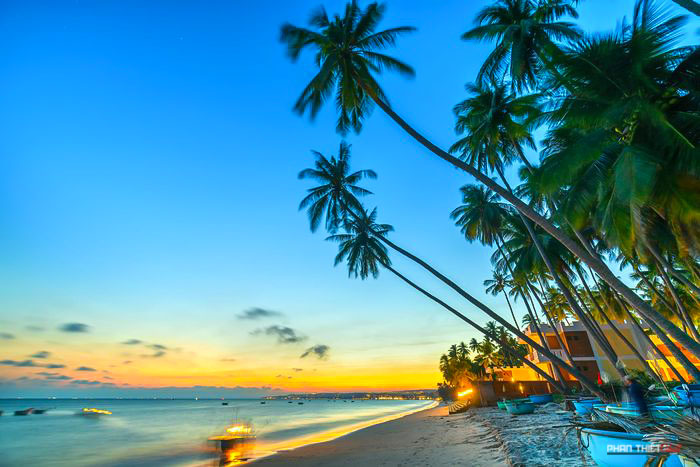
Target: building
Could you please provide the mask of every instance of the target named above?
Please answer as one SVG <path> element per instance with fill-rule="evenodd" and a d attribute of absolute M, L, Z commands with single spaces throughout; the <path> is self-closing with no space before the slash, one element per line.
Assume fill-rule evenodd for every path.
<path fill-rule="evenodd" d="M 568 325 L 560 323 L 556 330 L 562 342 L 570 354 L 577 369 L 593 381 L 618 378 L 614 368 L 615 362 L 610 362 L 594 339 L 593 340 L 579 320 Z M 614 320 L 614 325 L 648 362 L 651 367 L 661 374 L 664 380 L 678 380 L 670 369 L 649 343 L 650 339 L 686 380 L 691 380 L 687 373 L 658 338 L 642 323 L 646 337 L 637 326 L 627 320 Z M 599 326 L 626 368 L 644 370 L 643 364 L 607 323 Z M 498 370 L 497 378 L 503 381 L 541 381 L 545 379 L 529 367 L 524 366 L 517 368 L 505 368 Z M 567 362 L 567 356 L 552 326 L 541 324 L 540 328 L 552 353 Z M 555 377 L 550 359 L 528 345 L 529 351 L 528 359 L 553 377 Z M 523 331 L 533 340 L 541 344 L 540 337 L 531 324 Z M 700 361 L 689 353 L 684 351 L 689 360 L 700 368 Z M 564 378 L 569 381 L 575 381 L 576 377 L 564 371 Z"/>

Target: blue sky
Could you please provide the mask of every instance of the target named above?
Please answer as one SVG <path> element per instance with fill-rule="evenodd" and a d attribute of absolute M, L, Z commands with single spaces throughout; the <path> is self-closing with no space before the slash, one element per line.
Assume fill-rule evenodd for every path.
<path fill-rule="evenodd" d="M 278 38 L 282 22 L 304 24 L 318 0 L 261 4 L 255 2 L 5 1 L 0 19 L 0 185 L 0 329 L 15 338 L 0 340 L 0 358 L 18 359 L 32 348 L 46 348 L 65 360 L 99 354 L 103 362 L 123 360 L 113 346 L 132 337 L 191 352 L 193 361 L 216 361 L 232 354 L 271 374 L 290 368 L 304 348 L 280 345 L 250 333 L 255 329 L 235 316 L 256 306 L 281 312 L 274 324 L 289 326 L 306 337 L 305 343 L 330 345 L 330 359 L 314 362 L 317 372 L 354 371 L 405 366 L 404 381 L 415 371 L 417 385 L 437 376 L 437 358 L 450 344 L 476 336 L 470 329 L 387 274 L 374 281 L 348 280 L 344 268 L 332 268 L 336 246 L 323 241 L 324 233 L 310 234 L 305 215 L 296 210 L 306 186 L 295 174 L 312 163 L 311 149 L 334 155 L 339 145 L 332 105 L 324 109 L 314 123 L 291 112 L 292 105 L 313 72 L 308 55 L 297 64 L 288 62 Z M 395 225 L 394 240 L 440 268 L 506 316 L 505 300 L 483 294 L 482 281 L 490 276 L 489 250 L 465 243 L 447 216 L 459 201 L 458 187 L 472 180 L 428 155 L 377 109 L 360 135 L 349 135 L 355 168 L 373 168 L 380 176 L 366 186 L 376 193 L 366 204 L 379 207 L 380 220 Z M 381 80 L 396 111 L 445 148 L 454 141 L 452 106 L 465 97 L 463 86 L 472 79 L 492 45 L 460 42 L 459 35 L 471 26 L 476 12 L 488 1 L 391 1 L 382 26 L 415 25 L 419 32 L 401 39 L 394 54 L 415 66 L 417 77 L 411 81 L 387 74 Z M 632 10 L 633 1 L 581 1 L 579 25 L 586 31 L 608 30 Z M 480 314 L 447 294 L 440 285 L 397 257 L 396 266 L 484 322 Z M 87 323 L 90 331 L 78 337 L 56 330 L 62 323 Z M 225 385 L 254 385 L 254 372 L 240 380 L 235 364 Z M 330 13 L 341 10 L 343 2 L 323 2 Z M 299 379 L 298 389 L 328 384 Z"/>

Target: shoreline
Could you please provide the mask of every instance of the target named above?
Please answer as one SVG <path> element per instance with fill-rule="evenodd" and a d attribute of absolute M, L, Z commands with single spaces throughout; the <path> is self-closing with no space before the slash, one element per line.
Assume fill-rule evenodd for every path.
<path fill-rule="evenodd" d="M 466 423 L 467 413 L 449 416 L 447 405 L 438 405 L 387 421 L 380 422 L 352 431 L 328 441 L 304 445 L 291 450 L 284 450 L 249 461 L 252 466 L 272 467 L 292 464 L 296 466 L 326 466 L 347 467 L 361 465 L 412 465 L 451 466 L 466 462 L 472 466 L 504 466 L 508 465 L 499 441 L 496 437 L 493 429 L 481 424 Z"/>

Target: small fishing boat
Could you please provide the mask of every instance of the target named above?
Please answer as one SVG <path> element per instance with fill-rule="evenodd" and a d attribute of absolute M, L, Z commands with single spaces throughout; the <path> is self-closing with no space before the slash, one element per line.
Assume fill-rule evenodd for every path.
<path fill-rule="evenodd" d="M 228 402 L 222 402 L 223 407 L 224 406 L 227 406 L 228 404 Z"/>
<path fill-rule="evenodd" d="M 220 465 L 236 465 L 249 459 L 255 443 L 256 436 L 251 425 L 240 423 L 229 426 L 226 430 L 225 434 L 208 438 L 208 441 L 215 444 L 220 456 Z"/>
<path fill-rule="evenodd" d="M 506 410 L 506 405 L 505 401 L 500 401 L 500 399 L 497 403 L 498 408 L 502 410 Z"/>
<path fill-rule="evenodd" d="M 24 416 L 28 415 L 32 413 L 34 409 L 32 408 L 28 408 L 23 410 L 18 410 L 14 412 L 14 415 L 17 416 Z"/>
<path fill-rule="evenodd" d="M 535 408 L 535 404 L 534 404 L 528 400 L 527 402 L 521 401 L 507 401 L 505 402 L 507 412 L 512 415 L 516 415 L 529 414 L 534 412 Z"/>
<path fill-rule="evenodd" d="M 294 402 L 292 401 L 288 401 L 289 404 L 292 404 Z"/>
<path fill-rule="evenodd" d="M 599 399 L 580 399 L 582 400 L 572 401 L 576 413 L 580 415 L 585 415 L 591 413 L 594 404 L 600 404 L 603 402 Z"/>
<path fill-rule="evenodd" d="M 91 417 L 99 417 L 108 415 L 112 415 L 112 412 L 107 410 L 94 408 L 83 408 L 82 410 L 76 413 L 76 415 Z"/>
<path fill-rule="evenodd" d="M 700 384 L 690 384 L 678 386 L 673 389 L 673 393 L 677 396 L 679 401 L 679 405 L 689 406 L 696 407 L 700 407 Z"/>
<path fill-rule="evenodd" d="M 44 409 L 34 409 L 32 412 L 32 414 L 43 414 L 45 413 L 50 409 L 46 408 Z"/>
<path fill-rule="evenodd" d="M 261 401 L 260 404 L 266 404 L 266 402 L 265 401 Z"/>
<path fill-rule="evenodd" d="M 303 402 L 298 402 L 298 405 L 302 405 L 305 403 Z"/>
<path fill-rule="evenodd" d="M 603 467 L 642 467 L 648 465 L 657 465 L 648 462 L 659 456 L 659 451 L 653 447 L 651 443 L 643 440 L 643 434 L 619 432 L 586 428 L 579 428 L 579 435 L 583 446 L 588 452 L 598 466 Z M 679 456 L 672 452 L 668 457 L 663 464 L 664 467 L 682 467 Z"/>
<path fill-rule="evenodd" d="M 682 411 L 680 408 L 673 406 L 649 406 L 649 414 L 653 419 L 660 420 L 679 420 L 683 415 Z M 641 417 L 642 415 L 636 406 L 628 403 L 624 403 L 619 405 L 608 404 L 605 409 L 606 412 L 629 417 Z"/>
<path fill-rule="evenodd" d="M 540 394 L 536 395 L 530 395 L 529 398 L 530 401 L 535 404 L 542 404 L 546 403 L 553 402 L 553 398 L 552 394 Z"/>

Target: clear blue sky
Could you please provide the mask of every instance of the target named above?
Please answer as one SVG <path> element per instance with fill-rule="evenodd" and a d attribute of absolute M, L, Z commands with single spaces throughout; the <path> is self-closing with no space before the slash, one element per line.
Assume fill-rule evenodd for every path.
<path fill-rule="evenodd" d="M 284 313 L 266 324 L 287 325 L 308 338 L 305 343 L 330 345 L 330 359 L 313 363 L 321 373 L 334 365 L 349 373 L 368 366 L 397 367 L 411 361 L 435 366 L 440 353 L 451 344 L 476 334 L 387 274 L 374 281 L 348 280 L 346 270 L 332 266 L 336 246 L 309 232 L 307 218 L 296 209 L 306 187 L 295 175 L 312 163 L 310 148 L 334 155 L 339 143 L 332 104 L 312 123 L 291 113 L 292 104 L 312 74 L 308 56 L 297 65 L 289 63 L 277 38 L 283 21 L 304 25 L 310 11 L 320 1 L 268 2 L 74 1 L 5 1 L 0 8 L 0 275 L 0 330 L 15 337 L 0 340 L 0 359 L 20 359 L 30 350 L 48 348 L 59 360 L 99 353 L 102 364 L 123 359 L 115 345 L 132 337 L 189 352 L 195 361 L 239 356 L 275 374 L 284 370 L 262 358 L 268 352 L 290 364 L 304 348 L 275 344 L 249 333 L 256 327 L 234 317 L 244 309 L 259 307 Z M 377 110 L 359 136 L 351 135 L 354 167 L 376 169 L 380 178 L 366 185 L 377 194 L 366 202 L 378 206 L 381 220 L 396 226 L 395 241 L 430 261 L 505 315 L 505 301 L 482 294 L 482 281 L 490 276 L 489 250 L 465 243 L 447 215 L 459 202 L 458 188 L 471 180 L 426 153 Z M 387 75 L 381 80 L 395 109 L 444 148 L 454 141 L 452 106 L 465 96 L 462 85 L 471 80 L 491 46 L 458 40 L 487 1 L 438 1 L 390 1 L 383 26 L 415 25 L 419 32 L 401 39 L 394 54 L 412 64 L 418 73 L 413 81 Z M 579 24 L 587 31 L 612 29 L 624 14 L 631 15 L 633 1 L 583 0 Z M 445 290 L 419 271 L 395 257 L 398 267 L 436 292 Z M 66 334 L 56 328 L 70 321 L 89 325 L 88 333 Z M 340 11 L 343 2 L 324 2 L 330 12 Z M 236 366 L 227 385 L 238 385 Z M 250 387 L 253 376 L 240 381 Z"/>

